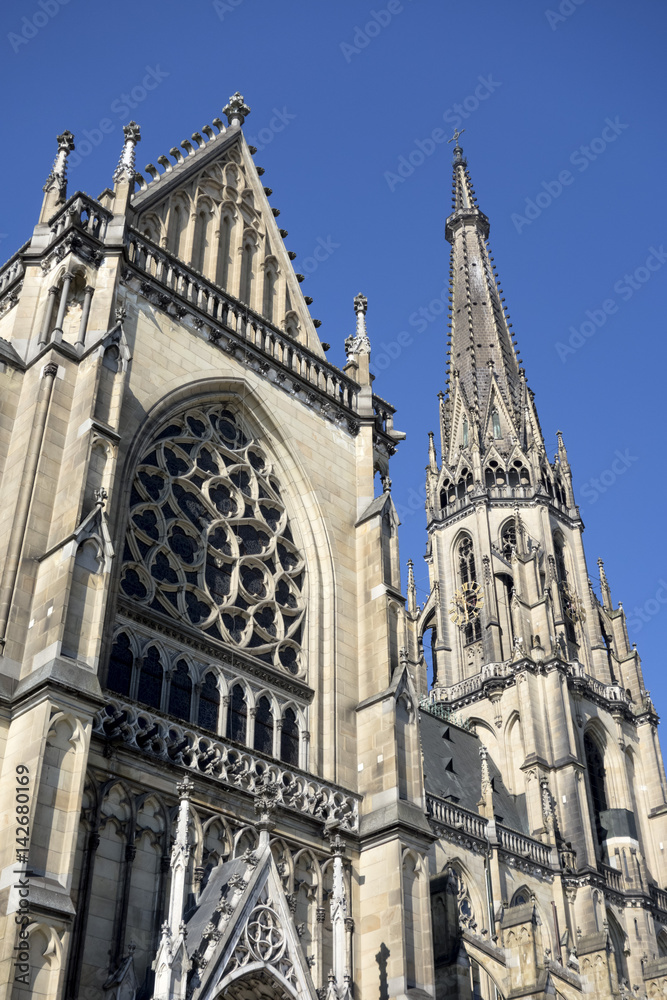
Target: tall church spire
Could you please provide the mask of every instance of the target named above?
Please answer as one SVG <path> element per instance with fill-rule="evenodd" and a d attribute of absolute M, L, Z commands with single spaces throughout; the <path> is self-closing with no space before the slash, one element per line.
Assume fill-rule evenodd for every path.
<path fill-rule="evenodd" d="M 488 245 L 489 219 L 479 208 L 465 158 L 456 133 L 453 161 L 453 210 L 447 219 L 445 234 L 451 245 L 450 284 L 450 405 L 459 394 L 471 433 L 474 424 L 478 446 L 483 449 L 486 438 L 512 434 L 517 440 L 520 436 L 525 387 L 508 320 Z"/>

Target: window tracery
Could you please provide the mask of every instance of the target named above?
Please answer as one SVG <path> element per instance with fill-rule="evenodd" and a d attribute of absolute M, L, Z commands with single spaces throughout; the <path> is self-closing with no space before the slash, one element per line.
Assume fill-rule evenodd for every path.
<path fill-rule="evenodd" d="M 144 452 L 136 473 L 130 496 L 130 521 L 126 536 L 121 593 L 132 601 L 198 629 L 210 637 L 294 675 L 304 674 L 301 644 L 304 614 L 304 561 L 294 542 L 278 481 L 261 446 L 243 430 L 236 414 L 228 406 L 217 404 L 188 410 L 162 428 Z"/>

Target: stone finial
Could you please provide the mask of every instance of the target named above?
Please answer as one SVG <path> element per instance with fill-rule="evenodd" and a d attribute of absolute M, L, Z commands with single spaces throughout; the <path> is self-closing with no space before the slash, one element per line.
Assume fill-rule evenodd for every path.
<path fill-rule="evenodd" d="M 229 102 L 221 111 L 227 118 L 230 126 L 235 125 L 242 126 L 247 116 L 251 113 L 251 108 L 245 104 L 243 96 L 238 91 L 230 97 Z"/>
<path fill-rule="evenodd" d="M 603 607 L 610 612 L 613 608 L 612 600 L 609 586 L 604 568 L 604 563 L 600 557 L 597 561 L 599 569 L 600 586 L 601 588 Z"/>
<path fill-rule="evenodd" d="M 367 331 L 365 317 L 367 311 L 368 301 L 365 296 L 360 293 L 354 297 L 354 308 L 356 315 L 356 330 L 355 335 L 347 338 L 345 342 L 345 349 L 348 357 L 352 354 L 360 354 L 365 353 L 370 355 L 371 351 L 371 346 Z"/>
<path fill-rule="evenodd" d="M 408 612 L 415 615 L 417 611 L 417 594 L 414 573 L 413 561 L 410 558 L 407 563 L 408 568 L 407 587 L 407 592 Z"/>
<path fill-rule="evenodd" d="M 435 448 L 434 436 L 434 432 L 428 432 L 429 441 L 428 450 L 429 468 L 433 473 L 437 473 L 438 469 L 437 462 L 437 456 Z"/>
<path fill-rule="evenodd" d="M 136 145 L 141 139 L 140 126 L 134 121 L 132 121 L 123 127 L 124 138 L 124 142 L 117 168 L 114 172 L 113 177 L 114 182 L 117 183 L 122 180 L 126 180 L 133 183 L 135 175 L 135 161 Z"/>
<path fill-rule="evenodd" d="M 56 187 L 63 198 L 66 194 L 67 182 L 67 156 L 75 149 L 74 140 L 74 135 L 67 130 L 57 136 L 58 149 L 51 172 L 48 176 L 43 188 L 44 192 L 47 192 L 53 188 Z"/>

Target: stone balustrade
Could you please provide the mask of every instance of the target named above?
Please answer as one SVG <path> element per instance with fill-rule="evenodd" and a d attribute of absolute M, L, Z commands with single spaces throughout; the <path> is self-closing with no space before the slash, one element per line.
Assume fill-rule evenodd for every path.
<path fill-rule="evenodd" d="M 70 197 L 62 208 L 51 220 L 51 230 L 55 239 L 67 229 L 72 226 L 103 242 L 106 236 L 107 226 L 113 216 L 111 212 L 87 195 L 81 192 L 77 192 Z"/>
<path fill-rule="evenodd" d="M 432 795 L 426 795 L 427 816 L 434 821 L 457 831 L 462 832 L 480 841 L 486 841 L 488 820 L 451 802 Z"/>
<path fill-rule="evenodd" d="M 281 374 L 284 378 L 288 373 L 306 382 L 317 392 L 351 413 L 356 411 L 356 403 L 359 386 L 338 369 L 278 329 L 248 307 L 227 294 L 223 290 L 183 263 L 168 251 L 160 248 L 145 237 L 131 230 L 128 236 L 128 258 L 134 266 L 172 294 L 161 299 L 163 305 L 166 309 L 175 296 L 204 316 L 211 329 L 210 337 L 215 341 L 225 332 L 234 334 L 241 346 L 249 345 L 282 369 Z M 392 407 L 375 397 L 376 412 L 383 414 L 383 428 L 391 429 Z M 180 319 L 188 310 L 176 302 L 176 314 Z"/>
<path fill-rule="evenodd" d="M 529 860 L 537 864 L 547 868 L 553 867 L 552 860 L 552 846 L 533 839 L 500 824 L 496 824 L 496 833 L 499 845 L 502 850 L 511 855 Z"/>
<path fill-rule="evenodd" d="M 178 723 L 136 706 L 132 706 L 115 699 L 108 699 L 107 705 L 96 715 L 93 732 L 107 741 L 115 741 L 137 751 L 183 767 L 226 785 L 234 787 L 253 795 L 271 785 L 277 789 L 277 802 L 288 809 L 330 824 L 337 824 L 344 830 L 357 833 L 359 822 L 359 797 L 334 785 L 320 780 L 307 773 L 254 753 L 247 749 L 202 733 L 187 725 Z"/>

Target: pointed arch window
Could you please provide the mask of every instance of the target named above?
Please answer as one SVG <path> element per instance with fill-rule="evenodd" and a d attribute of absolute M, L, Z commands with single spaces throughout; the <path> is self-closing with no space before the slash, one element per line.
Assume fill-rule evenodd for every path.
<path fill-rule="evenodd" d="M 168 709 L 169 713 L 186 721 L 190 720 L 192 690 L 192 683 L 186 661 L 180 658 L 171 678 Z"/>
<path fill-rule="evenodd" d="M 216 678 L 214 674 L 209 671 L 206 675 L 200 693 L 198 712 L 198 724 L 204 728 L 216 732 L 218 728 L 218 723 L 220 699 L 220 695 Z"/>
<path fill-rule="evenodd" d="M 268 755 L 273 755 L 273 715 L 270 702 L 266 696 L 262 696 L 257 704 L 255 717 L 254 748 L 255 749 Z"/>
<path fill-rule="evenodd" d="M 469 430 L 469 424 L 467 418 L 463 418 L 463 423 L 462 438 L 463 448 L 468 448 Z"/>
<path fill-rule="evenodd" d="M 605 771 L 603 755 L 598 745 L 588 732 L 584 736 L 584 749 L 590 788 L 593 811 L 593 819 L 600 850 L 606 838 L 606 833 L 602 825 L 601 814 L 608 809 L 605 781 Z"/>
<path fill-rule="evenodd" d="M 493 435 L 494 439 L 499 439 L 501 436 L 501 431 L 500 420 L 498 411 L 495 407 L 492 412 L 492 427 Z"/>
<path fill-rule="evenodd" d="M 283 716 L 282 721 L 280 747 L 280 759 L 289 765 L 294 766 L 298 766 L 299 758 L 299 734 L 296 713 L 292 708 L 287 708 Z"/>
<path fill-rule="evenodd" d="M 227 737 L 241 743 L 245 743 L 247 730 L 247 705 L 244 690 L 238 683 L 232 690 L 227 721 Z"/>
<path fill-rule="evenodd" d="M 122 695 L 129 695 L 131 682 L 133 663 L 133 657 L 129 637 L 124 633 L 120 633 L 113 645 L 108 669 L 107 686 L 113 691 Z"/>
<path fill-rule="evenodd" d="M 516 548 L 517 543 L 516 528 L 515 522 L 513 521 L 508 521 L 502 531 L 501 538 L 503 556 L 508 562 L 511 560 L 512 550 Z"/>
<path fill-rule="evenodd" d="M 474 552 L 472 541 L 469 536 L 465 536 L 459 544 L 459 570 L 461 583 L 474 583 L 477 579 Z"/>
<path fill-rule="evenodd" d="M 161 705 L 161 700 L 163 676 L 163 670 L 158 649 L 152 645 L 144 656 L 140 674 L 137 698 L 141 702 L 152 707 L 159 709 Z"/>
<path fill-rule="evenodd" d="M 461 540 L 458 547 L 458 567 L 460 584 L 472 584 L 477 582 L 477 573 L 472 539 L 466 535 Z M 478 616 L 473 621 L 465 624 L 464 635 L 466 644 L 481 640 L 481 623 Z"/>

